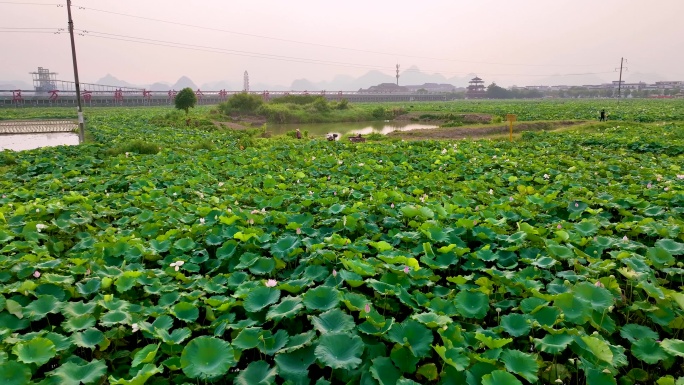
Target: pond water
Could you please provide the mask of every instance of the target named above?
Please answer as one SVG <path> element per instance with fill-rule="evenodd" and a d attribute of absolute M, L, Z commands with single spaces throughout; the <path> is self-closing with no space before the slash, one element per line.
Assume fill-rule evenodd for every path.
<path fill-rule="evenodd" d="M 18 151 L 34 149 L 48 146 L 71 145 L 76 145 L 79 143 L 78 134 L 72 133 L 45 133 L 41 134 L 20 134 L 0 135 L 0 151 L 7 150 L 11 150 Z"/>
<path fill-rule="evenodd" d="M 355 122 L 333 123 L 292 124 L 273 124 L 269 123 L 267 126 L 267 131 L 275 135 L 281 135 L 299 128 L 302 133 L 308 130 L 309 136 L 323 137 L 327 134 L 337 134 L 340 136 L 347 134 L 360 134 L 365 135 L 373 133 L 386 134 L 395 131 L 402 131 L 422 129 L 432 129 L 437 127 L 435 125 L 417 124 L 413 123 L 391 122 Z"/>

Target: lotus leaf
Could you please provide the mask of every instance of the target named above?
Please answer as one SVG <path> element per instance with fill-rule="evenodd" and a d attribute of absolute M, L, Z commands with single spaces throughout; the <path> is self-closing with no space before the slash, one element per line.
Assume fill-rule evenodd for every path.
<path fill-rule="evenodd" d="M 232 347 L 226 342 L 213 337 L 201 336 L 190 341 L 184 348 L 180 357 L 180 362 L 182 370 L 188 377 L 209 380 L 216 378 L 225 374 L 232 367 L 236 364 Z"/>
<path fill-rule="evenodd" d="M 340 333 L 322 335 L 319 339 L 319 343 L 315 350 L 315 356 L 322 363 L 334 369 L 344 368 L 349 370 L 357 368 L 361 363 L 361 356 L 364 350 L 364 344 L 360 337 L 350 334 Z"/>

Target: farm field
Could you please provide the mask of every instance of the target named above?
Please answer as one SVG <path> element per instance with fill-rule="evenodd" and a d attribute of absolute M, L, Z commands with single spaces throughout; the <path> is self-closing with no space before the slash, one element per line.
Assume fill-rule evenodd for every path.
<path fill-rule="evenodd" d="M 0 153 L 0 356 L 0 378 L 7 384 L 183 384 L 187 383 L 254 384 L 457 384 L 480 385 L 555 384 L 684 385 L 684 101 L 646 101 L 601 106 L 602 101 L 432 103 L 384 107 L 436 112 L 517 113 L 520 121 L 596 119 L 598 109 L 607 108 L 610 121 L 556 133 L 530 131 L 511 143 L 501 140 L 340 142 L 259 137 L 257 131 L 220 130 L 163 123 L 168 109 L 99 109 L 87 112 L 90 144 Z M 0 119 L 71 117 L 74 111 L 58 109 L 0 110 Z"/>

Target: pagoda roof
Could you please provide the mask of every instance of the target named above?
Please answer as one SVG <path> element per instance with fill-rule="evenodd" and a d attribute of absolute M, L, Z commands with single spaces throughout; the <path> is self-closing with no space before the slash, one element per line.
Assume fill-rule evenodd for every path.
<path fill-rule="evenodd" d="M 471 79 L 471 81 L 481 81 L 482 79 L 476 76 L 475 78 Z"/>

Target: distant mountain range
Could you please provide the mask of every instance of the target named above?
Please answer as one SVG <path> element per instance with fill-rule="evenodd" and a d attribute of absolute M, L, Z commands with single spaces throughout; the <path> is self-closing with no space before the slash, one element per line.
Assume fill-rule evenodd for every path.
<path fill-rule="evenodd" d="M 360 77 L 354 77 L 347 75 L 338 75 L 329 81 L 314 82 L 304 78 L 295 80 L 288 86 L 284 85 L 271 84 L 253 81 L 250 88 L 256 90 L 283 91 L 287 90 L 308 91 L 354 91 L 384 83 L 396 83 L 396 77 L 373 69 Z M 243 89 L 242 81 L 228 80 L 219 80 L 198 85 L 187 76 L 183 76 L 174 83 L 164 82 L 157 82 L 149 84 L 133 84 L 109 74 L 99 79 L 95 83 L 104 85 L 145 89 L 155 91 L 179 90 L 186 87 L 214 91 L 223 89 L 233 91 Z M 447 77 L 437 73 L 431 74 L 423 72 L 415 65 L 400 73 L 399 85 L 418 85 L 429 83 L 450 84 L 456 87 L 466 87 L 470 79 L 476 76 L 475 72 L 464 76 Z M 529 84 L 517 84 L 518 86 L 533 85 L 562 85 L 575 86 L 606 83 L 617 79 L 617 74 L 602 77 L 592 74 L 570 76 L 566 75 L 557 75 L 541 78 L 536 81 L 526 82 Z M 657 74 L 649 73 L 632 73 L 626 72 L 622 78 L 627 82 L 645 82 L 650 84 L 662 80 L 679 80 L 677 79 L 667 79 Z M 0 90 L 10 90 L 17 89 L 30 90 L 34 87 L 29 83 L 22 81 L 0 81 Z M 480 75 L 487 85 L 498 80 L 485 75 Z"/>

